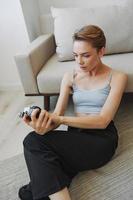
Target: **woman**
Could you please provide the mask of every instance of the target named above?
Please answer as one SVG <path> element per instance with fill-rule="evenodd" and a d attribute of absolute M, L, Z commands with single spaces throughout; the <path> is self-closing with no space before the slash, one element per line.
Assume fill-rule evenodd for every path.
<path fill-rule="evenodd" d="M 71 199 L 68 189 L 73 177 L 80 171 L 98 168 L 108 163 L 114 154 L 118 143 L 118 137 L 117 130 L 114 124 L 113 120 L 121 100 L 127 81 L 127 75 L 122 72 L 117 71 L 102 63 L 101 59 L 105 52 L 105 48 L 106 40 L 103 32 L 99 27 L 92 25 L 84 27 L 73 35 L 73 53 L 78 66 L 73 73 L 66 73 L 62 80 L 60 93 L 56 107 L 53 113 L 50 113 L 43 109 L 37 119 L 36 116 L 38 110 L 33 111 L 30 122 L 24 115 L 23 119 L 25 123 L 32 127 L 35 131 L 29 133 L 24 140 L 24 154 L 30 177 L 30 183 L 19 189 L 19 196 L 24 200 L 38 199 L 67 200 Z M 69 97 L 72 92 L 75 111 L 75 116 L 64 116 Z M 68 131 L 53 130 L 62 124 L 68 125 Z"/>

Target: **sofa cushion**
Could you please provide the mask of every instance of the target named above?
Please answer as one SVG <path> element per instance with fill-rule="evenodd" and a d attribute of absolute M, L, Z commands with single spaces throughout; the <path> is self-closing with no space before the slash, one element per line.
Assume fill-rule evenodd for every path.
<path fill-rule="evenodd" d="M 131 19 L 133 18 L 133 14 L 132 9 L 129 8 L 132 6 L 127 4 L 127 6 L 114 5 L 98 6 L 91 8 L 56 8 L 52 7 L 51 9 L 52 15 L 54 19 L 54 31 L 57 48 L 56 50 L 58 55 L 58 59 L 61 61 L 67 60 L 71 60 L 73 59 L 72 50 L 73 45 L 72 38 L 73 33 L 77 30 L 86 25 L 91 24 L 97 25 L 103 29 L 106 37 L 107 39 L 107 43 L 106 54 L 110 54 L 133 51 L 133 22 Z"/>
<path fill-rule="evenodd" d="M 38 88 L 40 93 L 56 93 L 58 94 L 60 90 L 60 84 L 64 73 L 67 72 L 72 72 L 72 71 L 77 65 L 75 61 L 59 62 L 58 62 L 57 58 L 57 54 L 54 54 L 48 61 L 44 66 L 37 76 Z M 125 53 L 123 54 L 105 55 L 102 59 L 104 63 L 117 70 L 123 71 L 124 72 L 128 74 L 128 82 L 126 90 L 126 92 L 133 92 L 133 53 Z"/>
<path fill-rule="evenodd" d="M 57 58 L 57 54 L 54 54 L 48 61 L 44 66 L 42 69 L 39 73 L 37 77 L 38 87 L 40 93 L 54 93 L 59 94 L 61 81 L 64 73 L 67 72 L 72 72 L 73 68 L 77 65 L 76 64 L 74 61 L 64 62 L 58 62 Z"/>

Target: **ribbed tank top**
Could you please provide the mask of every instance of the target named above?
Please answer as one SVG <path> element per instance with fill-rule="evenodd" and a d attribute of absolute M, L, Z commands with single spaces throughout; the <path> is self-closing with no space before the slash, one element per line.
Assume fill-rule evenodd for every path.
<path fill-rule="evenodd" d="M 109 94 L 111 87 L 110 88 L 110 83 L 112 76 L 112 69 L 109 75 L 107 83 L 103 88 L 97 89 L 81 89 L 75 84 L 74 79 L 75 73 L 74 71 L 73 78 L 72 90 L 73 89 L 72 95 L 74 106 L 74 111 L 77 113 L 92 114 L 96 114 L 100 113 L 101 110 Z"/>

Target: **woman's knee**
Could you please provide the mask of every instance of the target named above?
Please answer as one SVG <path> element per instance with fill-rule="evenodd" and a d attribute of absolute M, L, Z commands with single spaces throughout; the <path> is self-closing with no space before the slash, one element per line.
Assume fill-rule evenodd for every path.
<path fill-rule="evenodd" d="M 35 134 L 36 134 L 35 131 L 30 132 L 25 138 L 24 137 L 23 144 L 24 148 L 30 149 L 29 148 L 34 146 L 34 144 L 38 142 L 37 141 Z"/>
<path fill-rule="evenodd" d="M 46 147 L 47 148 L 48 145 L 47 142 L 49 139 L 49 137 L 45 135 L 40 135 L 38 134 L 34 131 L 31 132 L 24 138 L 23 143 L 24 148 L 30 151 L 34 151 L 32 150 L 38 151 L 38 150 L 40 151 L 43 147 L 43 151 Z"/>

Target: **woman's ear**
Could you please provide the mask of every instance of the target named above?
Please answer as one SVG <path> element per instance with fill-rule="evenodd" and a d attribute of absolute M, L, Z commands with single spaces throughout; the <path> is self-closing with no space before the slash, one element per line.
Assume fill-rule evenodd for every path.
<path fill-rule="evenodd" d="M 104 56 L 103 55 L 105 54 L 105 47 L 102 47 L 99 51 L 98 53 L 100 58 Z"/>

